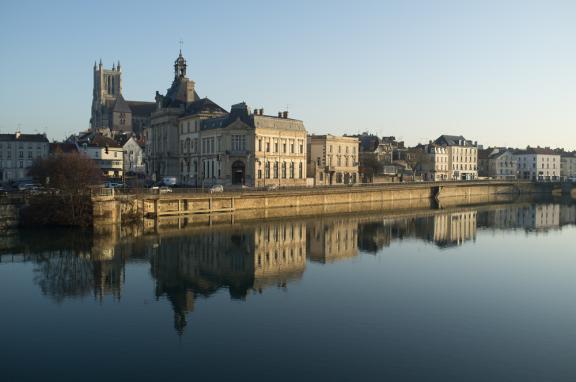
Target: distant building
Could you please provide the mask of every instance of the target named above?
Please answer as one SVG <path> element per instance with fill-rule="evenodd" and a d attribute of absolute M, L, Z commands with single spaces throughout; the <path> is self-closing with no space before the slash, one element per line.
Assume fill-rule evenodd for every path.
<path fill-rule="evenodd" d="M 462 136 L 443 135 L 434 141 L 435 144 L 446 148 L 448 155 L 448 162 L 449 180 L 472 180 L 478 178 L 478 156 L 477 143 L 466 139 Z"/>
<path fill-rule="evenodd" d="M 307 141 L 308 161 L 308 177 L 314 178 L 314 185 L 353 184 L 359 182 L 359 164 L 358 160 L 359 150 L 359 142 L 358 138 L 352 137 L 328 135 L 309 135 Z"/>
<path fill-rule="evenodd" d="M 133 132 L 140 137 L 145 127 L 149 124 L 150 115 L 156 108 L 155 102 L 126 101 L 122 95 L 122 73 L 120 63 L 113 65 L 112 69 L 104 69 L 101 60 L 98 66 L 94 62 L 93 75 L 94 81 L 92 106 L 90 122 L 91 130 L 102 133 L 114 135 L 118 133 Z"/>
<path fill-rule="evenodd" d="M 478 156 L 478 175 L 481 177 L 487 177 L 500 180 L 513 180 L 517 178 L 518 166 L 517 159 L 515 156 L 513 151 L 505 148 L 489 148 L 484 150 L 480 150 Z"/>
<path fill-rule="evenodd" d="M 203 120 L 201 124 L 199 141 L 200 153 L 196 158 L 199 168 L 197 175 L 198 184 L 205 185 L 217 184 L 230 185 L 244 185 L 253 187 L 276 186 L 280 187 L 305 186 L 307 177 L 306 168 L 306 142 L 307 134 L 302 121 L 289 118 L 287 112 L 278 113 L 278 116 L 264 115 L 262 109 L 251 112 L 244 102 L 232 106 L 230 114 L 223 117 Z M 182 168 L 186 165 L 183 161 Z"/>
<path fill-rule="evenodd" d="M 166 95 L 156 94 L 157 110 L 151 114 L 150 126 L 145 130 L 146 152 L 146 172 L 152 179 L 158 180 L 166 176 L 176 177 L 179 183 L 196 186 L 209 186 L 215 184 L 257 186 L 302 186 L 306 184 L 306 131 L 302 121 L 289 118 L 287 112 L 280 113 L 276 116 L 264 115 L 263 108 L 252 112 L 244 102 L 234 105 L 229 113 L 208 98 L 200 99 L 195 90 L 195 83 L 186 76 L 187 63 L 181 53 L 174 63 L 174 80 Z"/>
<path fill-rule="evenodd" d="M 576 178 L 576 152 L 569 153 L 563 153 L 561 156 L 561 177 L 564 179 L 572 179 Z"/>
<path fill-rule="evenodd" d="M 319 220 L 308 224 L 306 232 L 307 232 L 308 258 L 313 261 L 323 263 L 328 263 L 348 258 L 354 257 L 358 255 L 358 222 L 352 222 L 348 219 L 330 220 L 326 222 Z"/>
<path fill-rule="evenodd" d="M 421 162 L 420 169 L 423 181 L 444 181 L 450 179 L 451 173 L 449 166 L 449 156 L 447 147 L 432 143 L 430 143 L 423 147 L 424 152 L 428 159 Z"/>
<path fill-rule="evenodd" d="M 514 151 L 514 155 L 517 161 L 518 171 L 519 176 L 521 179 L 537 181 L 555 181 L 560 180 L 561 166 L 561 156 L 549 148 L 534 148 L 528 147 L 527 149 Z"/>
<path fill-rule="evenodd" d="M 17 132 L 14 134 L 0 134 L 0 182 L 17 181 L 29 178 L 28 171 L 35 159 L 47 157 L 49 150 L 49 142 L 45 134 L 24 134 Z"/>
<path fill-rule="evenodd" d="M 78 148 L 80 152 L 85 154 L 90 158 L 94 160 L 101 169 L 104 176 L 110 178 L 119 178 L 123 176 L 123 149 L 116 141 L 101 134 L 95 134 L 77 142 Z"/>
<path fill-rule="evenodd" d="M 145 174 L 144 155 L 144 150 L 142 141 L 137 139 L 135 136 L 121 135 L 116 137 L 116 142 L 122 147 L 123 153 L 123 170 L 125 175 Z"/>

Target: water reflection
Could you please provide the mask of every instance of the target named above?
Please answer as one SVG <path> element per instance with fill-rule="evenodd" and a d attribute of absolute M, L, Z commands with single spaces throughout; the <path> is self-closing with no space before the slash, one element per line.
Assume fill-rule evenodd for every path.
<path fill-rule="evenodd" d="M 35 282 L 43 293 L 58 303 L 70 298 L 93 297 L 101 301 L 105 298 L 121 299 L 123 286 L 126 281 L 125 267 L 128 262 L 143 262 L 149 264 L 157 298 L 169 301 L 173 309 L 175 330 L 182 335 L 186 327 L 188 315 L 194 311 L 195 303 L 199 298 L 206 298 L 222 290 L 233 299 L 244 300 L 254 293 L 260 293 L 271 287 L 287 288 L 290 282 L 302 278 L 308 261 L 326 264 L 356 257 L 361 253 L 376 254 L 396 241 L 419 240 L 447 249 L 476 241 L 479 229 L 504 230 L 522 229 L 528 232 L 545 232 L 576 223 L 576 207 L 572 204 L 549 203 L 517 204 L 437 211 L 429 210 L 417 214 L 407 213 L 394 216 L 385 216 L 377 213 L 266 222 L 216 227 L 199 227 L 162 234 L 145 234 L 137 229 L 111 236 L 82 234 L 37 236 L 37 234 L 21 234 L 15 237 L 4 237 L 0 242 L 0 262 L 33 262 L 35 267 Z"/>

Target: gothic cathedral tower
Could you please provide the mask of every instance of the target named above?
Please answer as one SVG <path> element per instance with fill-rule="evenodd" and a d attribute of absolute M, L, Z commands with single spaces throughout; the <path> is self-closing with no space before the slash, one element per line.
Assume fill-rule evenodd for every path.
<path fill-rule="evenodd" d="M 90 124 L 91 129 L 100 131 L 107 129 L 114 130 L 114 117 L 113 112 L 115 104 L 119 101 L 125 103 L 122 96 L 122 90 L 121 67 L 119 61 L 117 67 L 114 63 L 112 69 L 104 69 L 101 60 L 98 66 L 94 63 L 93 73 L 94 77 L 93 96 Z"/>

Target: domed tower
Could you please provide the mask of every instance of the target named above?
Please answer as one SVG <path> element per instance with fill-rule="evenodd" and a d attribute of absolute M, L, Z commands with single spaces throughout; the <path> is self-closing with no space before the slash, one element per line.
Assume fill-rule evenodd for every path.
<path fill-rule="evenodd" d="M 181 79 L 186 77 L 186 68 L 187 66 L 186 61 L 182 55 L 181 49 L 178 57 L 175 61 L 174 67 L 175 69 L 175 80 Z"/>

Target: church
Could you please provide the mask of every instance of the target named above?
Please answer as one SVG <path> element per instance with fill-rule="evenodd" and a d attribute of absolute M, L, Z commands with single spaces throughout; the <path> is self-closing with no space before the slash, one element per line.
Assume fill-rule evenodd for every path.
<path fill-rule="evenodd" d="M 114 136 L 120 134 L 133 134 L 139 137 L 141 136 L 145 128 L 149 123 L 151 114 L 156 108 L 156 102 L 128 101 L 125 100 L 122 94 L 122 72 L 120 62 L 114 63 L 111 69 L 104 69 L 101 61 L 97 66 L 94 62 L 93 75 L 93 97 L 90 123 L 90 127 L 92 131 L 101 133 L 108 136 Z"/>

